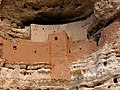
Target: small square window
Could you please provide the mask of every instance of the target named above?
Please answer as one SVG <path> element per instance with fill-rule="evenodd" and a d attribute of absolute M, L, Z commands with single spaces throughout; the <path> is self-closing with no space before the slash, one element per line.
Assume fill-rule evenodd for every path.
<path fill-rule="evenodd" d="M 58 37 L 54 37 L 55 40 L 58 40 Z"/>
<path fill-rule="evenodd" d="M 37 53 L 36 49 L 34 52 Z"/>
<path fill-rule="evenodd" d="M 13 46 L 13 50 L 17 50 L 17 46 Z"/>

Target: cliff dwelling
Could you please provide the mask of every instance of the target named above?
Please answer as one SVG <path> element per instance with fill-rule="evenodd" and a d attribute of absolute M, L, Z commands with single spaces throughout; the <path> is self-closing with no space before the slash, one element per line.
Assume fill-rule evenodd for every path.
<path fill-rule="evenodd" d="M 86 46 L 80 45 L 76 49 L 79 49 L 76 51 L 72 50 L 72 46 L 76 43 L 73 42 L 79 41 L 80 42 L 84 40 L 85 41 L 87 41 L 87 32 L 84 30 L 83 29 L 80 33 L 79 30 L 80 26 L 78 25 L 82 22 L 76 22 L 78 23 L 74 23 L 59 25 L 41 25 L 33 24 L 29 27 L 29 31 L 26 30 L 26 32 L 29 32 L 30 38 L 30 40 L 22 40 L 13 42 L 6 40 L 3 41 L 2 53 L 2 57 L 7 60 L 11 62 L 21 63 L 22 62 L 27 64 L 40 63 L 51 63 L 51 67 L 52 69 L 51 74 L 51 78 L 66 79 L 70 79 L 70 73 L 69 66 L 74 60 L 74 59 L 78 57 L 80 55 L 75 55 L 74 57 L 72 53 L 76 52 L 80 52 L 82 51 L 78 48 L 83 48 Z M 72 32 L 75 31 L 77 32 Z M 68 68 L 63 68 L 66 67 Z"/>
<path fill-rule="evenodd" d="M 120 0 L 0 0 L 0 90 L 119 90 L 120 88 L 120 34 Z"/>

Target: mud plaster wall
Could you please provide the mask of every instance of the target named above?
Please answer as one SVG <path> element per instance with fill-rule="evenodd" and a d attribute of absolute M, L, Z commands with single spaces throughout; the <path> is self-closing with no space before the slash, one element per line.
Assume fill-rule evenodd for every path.
<path fill-rule="evenodd" d="M 88 41 L 84 41 L 74 42 L 70 44 L 70 53 L 68 54 L 69 60 L 74 62 L 74 61 L 79 59 L 80 57 L 81 60 L 90 54 L 97 50 L 99 50 L 97 49 L 101 47 L 97 46 L 96 47 L 96 42 L 92 39 Z"/>
<path fill-rule="evenodd" d="M 36 62 L 51 62 L 52 64 L 52 70 L 51 77 L 54 78 L 65 78 L 70 79 L 70 72 L 69 68 L 68 68 L 70 64 L 80 58 L 82 59 L 83 58 L 93 52 L 99 49 L 105 42 L 105 40 L 107 41 L 111 41 L 115 34 L 112 34 L 111 31 L 115 31 L 116 34 L 116 30 L 117 32 L 119 28 L 119 23 L 115 23 L 111 25 L 110 26 L 111 29 L 107 28 L 104 30 L 105 34 L 102 33 L 99 43 L 100 43 L 100 46 L 96 46 L 96 42 L 93 40 L 83 40 L 75 42 L 72 42 L 67 34 L 68 33 L 62 32 L 53 32 L 53 33 L 48 35 L 48 41 L 44 43 L 45 42 L 40 43 L 42 42 L 25 41 L 22 41 L 13 43 L 8 41 L 5 41 L 3 47 L 3 57 L 8 60 L 10 61 L 17 62 L 33 63 Z M 13 50 L 13 46 L 17 45 L 17 50 Z M 118 27 L 116 28 L 112 28 L 114 25 Z M 36 52 L 35 54 L 35 50 L 37 50 Z M 104 36 L 107 35 L 108 37 Z M 108 35 L 109 33 L 109 37 Z"/>
<path fill-rule="evenodd" d="M 94 41 L 86 41 L 72 42 L 68 36 L 67 33 L 63 32 L 54 32 L 53 34 L 49 34 L 48 39 L 48 41 L 44 43 L 45 42 L 39 42 L 27 41 L 29 40 L 24 41 L 14 42 L 4 41 L 3 50 L 3 58 L 4 58 L 11 62 L 21 62 L 28 63 L 32 64 L 36 62 L 50 62 L 52 64 L 51 69 L 52 67 L 51 77 L 54 78 L 58 79 L 61 78 L 66 79 L 70 79 L 70 72 L 69 67 L 72 62 L 77 60 L 78 58 L 82 58 L 87 55 L 89 55 L 92 51 L 96 49 L 96 43 L 95 45 Z"/>
<path fill-rule="evenodd" d="M 70 79 L 70 72 L 69 68 L 68 68 L 73 61 L 76 60 L 77 57 L 82 57 L 84 53 L 83 52 L 87 53 L 86 52 L 88 49 L 89 48 L 83 44 L 86 44 L 82 42 L 80 44 L 82 48 L 82 50 L 76 51 L 74 51 L 76 48 L 73 48 L 77 46 L 75 43 L 70 42 L 69 38 L 67 34 L 68 33 L 62 32 L 54 32 L 53 34 L 49 34 L 48 42 L 43 43 L 39 42 L 27 41 L 29 40 L 24 41 L 14 42 L 4 41 L 3 50 L 3 57 L 11 62 L 18 62 L 30 63 L 32 64 L 36 62 L 48 62 L 52 63 L 52 70 L 51 77 L 54 78 L 65 78 Z M 79 44 L 77 48 L 80 49 L 79 48 Z M 85 47 L 87 48 L 85 49 L 84 49 Z M 82 47 L 84 46 L 84 48 Z M 71 52 L 70 50 L 71 48 Z"/>
<path fill-rule="evenodd" d="M 54 34 L 50 34 L 49 37 L 50 54 L 50 58 L 52 62 L 52 65 L 56 68 L 52 68 L 51 78 L 52 76 L 52 78 L 56 77 L 56 79 L 63 78 L 71 79 L 70 78 L 69 66 L 71 62 L 71 60 L 70 62 L 67 56 L 69 52 L 69 39 L 66 33 L 56 33 L 58 34 L 52 33 Z"/>
<path fill-rule="evenodd" d="M 87 40 L 87 32 L 86 27 L 87 29 L 87 23 L 88 23 L 90 22 L 83 21 L 80 21 L 76 22 L 67 24 L 59 25 L 40 25 L 32 24 L 31 27 L 31 39 L 32 41 L 43 42 L 47 41 L 48 37 L 48 35 L 53 33 L 54 32 L 66 32 L 71 40 L 73 41 L 82 40 Z"/>
<path fill-rule="evenodd" d="M 27 40 L 16 42 L 4 41 L 3 50 L 3 56 L 1 56 L 10 62 L 16 62 L 20 63 L 21 62 L 33 64 L 33 63 L 38 62 L 36 63 L 41 62 L 52 63 L 52 70 L 51 77 L 54 78 L 65 78 L 70 79 L 69 68 L 68 68 L 71 62 L 70 63 L 68 59 L 67 58 L 67 54 L 69 50 L 69 39 L 66 33 L 65 32 L 57 33 L 59 32 L 54 32 L 54 33 L 49 35 L 48 42 L 44 43 L 39 42 L 27 41 Z"/>
<path fill-rule="evenodd" d="M 47 44 L 48 43 L 37 43 L 29 41 L 25 40 L 27 41 L 13 42 L 15 43 L 8 41 L 4 41 L 3 50 L 3 57 L 7 60 L 11 61 L 12 62 L 23 62 L 28 63 L 43 62 L 50 62 L 49 59 L 49 48 Z"/>

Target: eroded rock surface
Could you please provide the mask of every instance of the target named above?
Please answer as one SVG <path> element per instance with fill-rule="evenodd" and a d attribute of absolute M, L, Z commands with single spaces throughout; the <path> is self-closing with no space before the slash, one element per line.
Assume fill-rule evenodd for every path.
<path fill-rule="evenodd" d="M 99 90 L 97 89 L 104 90 L 111 90 L 116 89 L 114 90 L 119 90 L 120 86 L 119 88 L 119 84 L 120 68 L 119 70 L 120 66 L 119 62 L 120 58 L 120 51 L 119 46 L 120 42 L 118 38 L 117 42 L 109 44 L 104 45 L 103 48 L 92 54 L 87 58 L 86 59 L 81 61 L 82 60 L 73 63 L 71 66 L 72 76 L 71 78 L 74 80 L 78 80 L 79 81 L 80 79 L 81 83 L 80 84 L 82 87 L 83 88 L 86 90 L 88 87 L 89 89 L 90 90 Z M 86 86 L 86 89 L 85 88 Z"/>
<path fill-rule="evenodd" d="M 92 23 L 87 30 L 88 30 L 88 38 L 92 38 L 96 35 L 100 34 L 100 31 L 103 30 L 104 27 L 108 26 L 108 25 L 116 20 L 119 20 L 120 6 L 119 8 L 120 3 L 119 0 L 80 0 L 74 0 L 76 1 L 70 0 L 54 0 L 50 1 L 44 0 L 43 1 L 39 0 L 21 0 L 17 1 L 13 0 L 7 1 L 8 0 L 3 0 L 1 1 L 0 10 L 0 16 L 1 20 L 5 22 L 11 26 L 11 27 L 20 28 L 24 28 L 24 27 L 34 23 L 37 24 L 62 24 L 80 20 L 84 20 L 88 18 L 89 18 L 90 15 L 93 15 L 94 20 L 90 22 L 92 22 Z M 99 36 L 98 37 L 99 39 Z"/>
<path fill-rule="evenodd" d="M 91 25 L 88 30 L 88 37 L 89 37 L 95 34 L 96 32 L 96 34 L 101 33 L 99 31 L 103 30 L 103 28 L 107 26 L 116 20 L 118 20 L 119 22 L 120 14 L 119 16 L 120 12 L 120 1 L 118 0 L 101 0 L 97 2 L 94 4 L 94 19 Z"/>
<path fill-rule="evenodd" d="M 81 22 L 87 22 L 89 23 L 81 24 L 79 30 L 83 29 L 87 31 L 88 38 L 85 43 L 80 43 L 83 41 L 79 41 L 72 42 L 73 47 L 67 52 L 69 57 L 77 60 L 69 66 L 71 75 L 71 80 L 57 79 L 51 79 L 50 75 L 53 68 L 53 66 L 49 63 L 26 64 L 13 62 L 9 62 L 9 60 L 5 60 L 2 56 L 2 48 L 3 44 L 4 43 L 0 42 L 0 58 L 1 56 L 0 63 L 0 89 L 3 90 L 119 90 L 120 88 L 120 36 L 119 23 L 114 23 L 110 25 L 112 22 L 119 21 L 120 13 L 120 0 L 50 0 L 0 0 L 0 37 L 9 40 L 13 41 L 17 39 L 30 39 L 30 32 L 26 30 L 25 26 L 29 26 L 32 24 L 63 24 L 80 20 Z M 86 55 L 85 59 L 81 59 L 82 55 Z M 91 49 L 89 51 L 83 48 L 86 47 Z M 97 47 L 93 47 L 96 48 L 91 50 L 92 45 Z M 96 45 L 93 41 L 92 38 L 96 41 Z M 80 44 L 85 47 L 82 48 L 81 49 Z M 90 44 L 90 39 L 93 42 Z M 81 50 L 85 51 L 83 54 Z M 91 45 L 91 46 L 85 46 L 86 45 Z M 72 53 L 74 55 L 71 55 L 71 51 Z M 78 52 L 81 53 L 82 54 L 78 54 Z M 30 27 L 27 28 L 30 30 Z M 64 27 L 61 28 L 64 29 Z M 64 67 L 67 68 L 69 67 Z"/>
<path fill-rule="evenodd" d="M 12 89 L 18 90 L 22 90 L 26 89 L 31 90 L 29 89 L 36 90 L 40 89 L 43 90 L 47 90 L 45 89 L 53 90 L 51 89 L 58 90 L 119 90 L 120 86 L 119 84 L 120 76 L 120 61 L 119 63 L 120 57 L 120 32 L 119 27 L 116 33 L 114 33 L 116 37 L 110 42 L 103 45 L 103 47 L 96 52 L 93 53 L 88 56 L 82 60 L 77 60 L 71 64 L 70 68 L 71 72 L 71 78 L 70 80 L 58 79 L 50 79 L 50 75 L 52 68 L 51 64 L 44 63 L 30 64 L 25 64 L 19 63 L 11 62 L 7 61 L 9 60 L 1 59 L 0 64 L 0 88 L 4 90 L 7 89 L 14 90 Z"/>
<path fill-rule="evenodd" d="M 16 26 L 25 27 L 23 26 L 30 25 L 32 23 L 46 24 L 50 24 L 55 23 L 53 24 L 65 23 L 74 21 L 79 20 L 83 18 L 87 18 L 93 11 L 93 9 L 94 1 L 92 0 L 74 0 L 51 0 L 53 1 L 45 0 L 13 0 L 7 1 L 9 0 L 3 0 L 0 6 L 0 16 L 1 20 L 7 19 L 12 25 L 16 24 Z"/>

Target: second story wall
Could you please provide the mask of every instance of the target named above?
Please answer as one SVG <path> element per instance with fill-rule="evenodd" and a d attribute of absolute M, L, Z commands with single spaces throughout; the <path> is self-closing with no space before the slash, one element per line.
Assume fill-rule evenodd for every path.
<path fill-rule="evenodd" d="M 42 25 L 32 24 L 31 27 L 31 40 L 33 41 L 42 42 L 46 42 L 48 38 L 48 35 L 53 33 L 56 32 L 66 32 L 71 40 L 73 41 L 82 40 L 87 40 L 87 28 L 86 30 L 87 26 L 85 21 L 77 21 L 79 22 L 67 23 L 69 24 L 54 25 Z"/>

